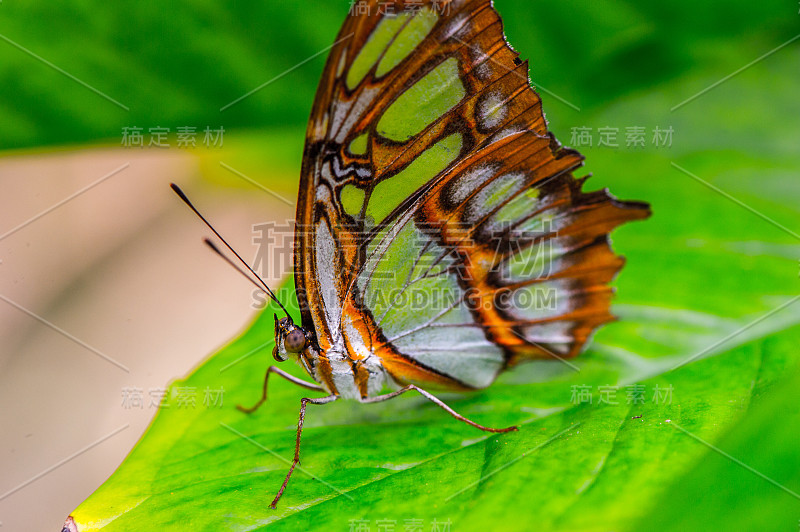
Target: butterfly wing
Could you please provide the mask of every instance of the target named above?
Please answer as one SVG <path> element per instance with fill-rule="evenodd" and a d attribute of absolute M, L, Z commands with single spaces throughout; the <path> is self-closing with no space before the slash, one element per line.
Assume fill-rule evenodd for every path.
<path fill-rule="evenodd" d="M 328 59 L 309 121 L 297 213 L 295 273 L 304 326 L 314 331 L 322 352 L 346 353 L 357 376 L 360 364 L 375 356 L 396 382 L 457 389 L 479 388 L 490 384 L 499 371 L 526 358 L 575 357 L 598 326 L 611 320 L 609 283 L 624 263 L 609 247 L 608 233 L 619 224 L 649 216 L 647 204 L 617 201 L 605 191 L 586 193 L 572 173 L 583 164 L 581 154 L 561 147 L 547 130 L 539 96 L 529 87 L 528 67 L 506 43 L 500 18 L 488 0 L 368 2 L 361 0 L 347 18 Z"/>

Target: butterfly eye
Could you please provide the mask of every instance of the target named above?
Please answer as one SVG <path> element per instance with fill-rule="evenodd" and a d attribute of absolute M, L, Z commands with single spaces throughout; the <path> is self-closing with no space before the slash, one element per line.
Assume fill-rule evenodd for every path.
<path fill-rule="evenodd" d="M 297 353 L 301 351 L 305 347 L 306 339 L 304 334 L 301 329 L 293 329 L 286 337 L 284 341 L 284 346 L 288 352 Z"/>
<path fill-rule="evenodd" d="M 285 361 L 289 358 L 282 356 L 279 351 L 277 345 L 273 350 L 273 356 L 276 361 L 281 362 Z"/>

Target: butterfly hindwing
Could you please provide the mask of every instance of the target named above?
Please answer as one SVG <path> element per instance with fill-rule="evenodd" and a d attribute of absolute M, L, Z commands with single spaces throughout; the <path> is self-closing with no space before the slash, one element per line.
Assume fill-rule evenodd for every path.
<path fill-rule="evenodd" d="M 309 122 L 298 206 L 295 265 L 297 288 L 305 326 L 315 331 L 321 351 L 345 355 L 354 374 L 362 370 L 362 396 L 375 391 L 366 389 L 367 375 L 360 364 L 375 356 L 395 381 L 453 388 L 477 388 L 489 385 L 500 370 L 524 358 L 576 355 L 596 327 L 611 319 L 609 282 L 623 264 L 610 250 L 607 235 L 617 225 L 649 214 L 644 204 L 619 202 L 603 191 L 585 194 L 572 174 L 583 162 L 579 153 L 561 147 L 547 131 L 539 96 L 528 86 L 528 67 L 505 42 L 501 20 L 487 0 L 409 2 L 358 2 L 367 8 L 348 17 L 329 56 Z"/>

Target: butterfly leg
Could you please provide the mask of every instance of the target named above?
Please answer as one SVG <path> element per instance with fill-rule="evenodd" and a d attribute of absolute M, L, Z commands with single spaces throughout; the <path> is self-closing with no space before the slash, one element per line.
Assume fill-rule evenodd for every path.
<path fill-rule="evenodd" d="M 513 426 L 505 428 L 492 428 L 481 425 L 459 414 L 440 399 L 425 390 L 414 385 L 408 385 L 396 391 L 386 394 L 370 398 L 361 399 L 361 403 L 375 403 L 385 401 L 391 399 L 411 390 L 416 391 L 429 400 L 443 409 L 456 419 L 484 431 L 496 433 L 501 433 L 515 431 L 519 430 L 517 426 Z"/>
<path fill-rule="evenodd" d="M 241 405 L 237 405 L 237 409 L 248 414 L 255 412 L 267 399 L 267 394 L 268 382 L 270 374 L 274 373 L 293 383 L 310 390 L 319 391 L 325 391 L 322 387 L 313 383 L 309 383 L 301 379 L 287 373 L 275 366 L 270 366 L 267 371 L 264 380 L 261 399 L 253 406 L 248 408 Z"/>
<path fill-rule="evenodd" d="M 339 395 L 331 395 L 321 398 L 302 398 L 297 429 L 295 451 L 294 457 L 289 470 L 279 490 L 270 506 L 271 509 L 275 509 L 277 504 L 283 493 L 295 468 L 299 463 L 300 460 L 299 455 L 301 435 L 304 421 L 306 405 L 311 404 L 320 405 L 329 403 L 338 399 Z"/>

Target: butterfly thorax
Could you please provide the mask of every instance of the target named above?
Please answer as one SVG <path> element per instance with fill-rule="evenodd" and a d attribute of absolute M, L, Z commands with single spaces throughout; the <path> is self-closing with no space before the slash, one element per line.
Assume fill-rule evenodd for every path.
<path fill-rule="evenodd" d="M 329 391 L 344 398 L 355 399 L 373 397 L 380 394 L 386 381 L 386 373 L 380 362 L 379 358 L 375 356 L 369 356 L 363 359 L 355 358 L 345 350 L 333 348 L 323 352 L 315 352 L 312 348 L 307 356 L 313 363 L 313 372 L 310 372 L 311 376 L 320 383 Z"/>
<path fill-rule="evenodd" d="M 387 381 L 386 372 L 377 356 L 363 349 L 354 350 L 347 339 L 340 335 L 333 337 L 330 342 L 326 342 L 323 348 L 309 328 L 297 326 L 287 317 L 279 320 L 276 316 L 274 357 L 278 361 L 284 361 L 290 358 L 296 358 L 298 362 L 316 382 L 320 383 L 329 393 L 346 398 L 364 398 L 378 395 Z"/>

